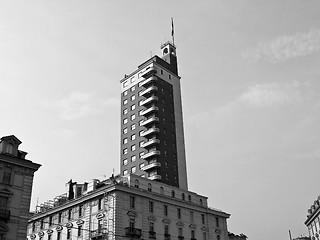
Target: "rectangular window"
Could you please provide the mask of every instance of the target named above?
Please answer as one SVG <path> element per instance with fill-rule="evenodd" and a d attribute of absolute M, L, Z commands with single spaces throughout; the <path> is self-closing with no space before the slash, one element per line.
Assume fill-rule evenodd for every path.
<path fill-rule="evenodd" d="M 61 240 L 61 232 L 57 232 L 57 240 Z"/>
<path fill-rule="evenodd" d="M 134 113 L 132 116 L 131 114 L 131 120 L 134 120 L 136 117 Z"/>
<path fill-rule="evenodd" d="M 124 170 L 123 173 L 123 175 L 127 175 L 128 174 L 128 170 Z"/>
<path fill-rule="evenodd" d="M 71 228 L 67 228 L 67 239 L 71 239 Z"/>
<path fill-rule="evenodd" d="M 124 115 L 128 113 L 128 109 L 124 109 L 123 112 Z"/>
<path fill-rule="evenodd" d="M 124 166 L 128 164 L 128 159 L 125 159 L 124 158 L 123 163 Z"/>
<path fill-rule="evenodd" d="M 144 152 L 140 152 L 139 154 L 139 158 L 141 158 L 144 154 Z"/>
<path fill-rule="evenodd" d="M 136 146 L 134 145 L 131 146 L 131 151 L 135 151 L 136 150 Z"/>
<path fill-rule="evenodd" d="M 139 112 L 139 116 L 141 116 L 144 110 L 140 110 Z"/>
<path fill-rule="evenodd" d="M 131 156 L 131 162 L 135 162 L 136 160 L 136 155 L 132 155 L 134 156 Z"/>
<path fill-rule="evenodd" d="M 183 235 L 183 229 L 182 228 L 178 228 L 178 237 L 182 237 Z"/>
<path fill-rule="evenodd" d="M 5 167 L 4 170 L 2 182 L 3 184 L 7 184 L 10 185 L 11 181 L 12 169 L 11 167 Z"/>
<path fill-rule="evenodd" d="M 203 240 L 206 240 L 207 239 L 207 235 L 206 232 L 203 232 Z M 217 238 L 218 240 L 218 235 Z"/>
<path fill-rule="evenodd" d="M 40 222 L 40 229 L 42 230 L 44 227 L 44 222 L 43 218 Z"/>
<path fill-rule="evenodd" d="M 144 143 L 144 141 L 140 141 L 139 144 L 139 145 L 141 148 Z"/>
<path fill-rule="evenodd" d="M 154 203 L 150 201 L 149 202 L 149 212 L 153 213 L 154 207 Z"/>
<path fill-rule="evenodd" d="M 135 197 L 134 196 L 130 196 L 130 207 L 131 209 L 135 209 Z"/>
<path fill-rule="evenodd" d="M 206 215 L 202 214 L 201 215 L 202 224 L 205 224 L 205 216 Z"/>
<path fill-rule="evenodd" d="M 219 219 L 220 218 L 216 217 L 216 227 L 219 227 Z"/>
<path fill-rule="evenodd" d="M 132 87 L 131 88 L 131 92 L 135 91 L 135 86 L 134 86 Z"/>
<path fill-rule="evenodd" d="M 193 222 L 194 220 L 194 215 L 193 211 L 190 211 L 190 222 Z"/>
<path fill-rule="evenodd" d="M 78 227 L 77 236 L 80 237 L 82 236 L 82 225 L 78 225 Z"/>
<path fill-rule="evenodd" d="M 139 122 L 139 126 L 141 126 L 144 120 L 140 120 Z"/>
<path fill-rule="evenodd" d="M 130 81 L 132 84 L 135 80 L 135 77 L 133 76 Z"/>
<path fill-rule="evenodd" d="M 129 93 L 128 92 L 127 90 L 123 92 L 123 96 L 125 96 Z"/>
<path fill-rule="evenodd" d="M 127 124 L 128 120 L 126 117 L 124 120 L 123 118 L 123 124 Z"/>
<path fill-rule="evenodd" d="M 134 103 L 131 107 L 131 110 L 135 110 L 136 107 Z"/>
<path fill-rule="evenodd" d="M 128 149 L 126 148 L 124 149 L 123 150 L 123 154 L 127 154 L 128 153 Z"/>
<path fill-rule="evenodd" d="M 164 216 L 168 216 L 168 206 L 166 205 L 164 205 Z"/>
<path fill-rule="evenodd" d="M 141 96 L 141 95 L 143 91 L 141 91 L 143 90 L 139 91 L 138 95 Z"/>
<path fill-rule="evenodd" d="M 128 81 L 124 81 L 126 82 L 123 82 L 123 87 L 127 87 L 128 85 Z"/>
<path fill-rule="evenodd" d="M 181 219 L 179 218 L 181 218 L 181 209 L 179 208 L 177 208 L 177 218 Z"/>
<path fill-rule="evenodd" d="M 98 201 L 98 209 L 101 210 L 102 209 L 102 205 L 103 201 L 102 198 L 99 198 Z"/>
<path fill-rule="evenodd" d="M 139 102 L 139 106 L 141 106 L 143 101 L 144 100 L 140 100 Z"/>
<path fill-rule="evenodd" d="M 123 144 L 127 144 L 128 140 L 129 139 L 125 138 L 123 140 Z"/>
<path fill-rule="evenodd" d="M 129 227 L 132 229 L 136 228 L 135 227 L 135 219 L 134 218 L 130 218 L 129 223 Z"/>
<path fill-rule="evenodd" d="M 51 215 L 49 218 L 49 226 L 52 226 L 53 222 L 53 217 Z"/>
<path fill-rule="evenodd" d="M 125 128 L 123 130 L 123 134 L 127 134 L 128 130 L 129 129 Z"/>
<path fill-rule="evenodd" d="M 62 215 L 61 211 L 58 215 L 58 223 L 61 223 L 62 221 Z"/>
<path fill-rule="evenodd" d="M 135 99 L 135 95 L 132 95 L 131 97 L 131 101 L 134 101 Z"/>
<path fill-rule="evenodd" d="M 79 216 L 80 218 L 83 214 L 83 206 L 81 204 L 79 207 Z"/>
<path fill-rule="evenodd" d="M 68 220 L 71 220 L 72 216 L 72 209 L 69 209 L 68 212 Z"/>
<path fill-rule="evenodd" d="M 124 99 L 126 100 L 123 100 L 123 105 L 126 105 L 128 103 L 128 99 Z"/>
<path fill-rule="evenodd" d="M 52 235 L 50 233 L 48 236 L 48 240 L 52 240 Z"/>
<path fill-rule="evenodd" d="M 132 136 L 131 134 L 131 139 L 132 141 L 135 140 L 136 136 L 134 133 Z"/>
<path fill-rule="evenodd" d="M 136 125 L 134 124 L 131 125 L 131 130 L 134 130 L 136 127 Z"/>
<path fill-rule="evenodd" d="M 193 230 L 191 230 L 191 239 L 195 239 L 195 231 Z"/>
<path fill-rule="evenodd" d="M 142 129 L 139 133 L 139 136 L 141 136 L 144 131 Z"/>
<path fill-rule="evenodd" d="M 131 168 L 131 173 L 135 173 L 136 171 L 136 166 L 135 166 Z"/>

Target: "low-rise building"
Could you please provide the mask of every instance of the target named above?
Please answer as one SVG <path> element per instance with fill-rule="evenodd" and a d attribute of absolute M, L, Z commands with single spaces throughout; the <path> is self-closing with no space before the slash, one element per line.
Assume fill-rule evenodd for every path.
<path fill-rule="evenodd" d="M 307 219 L 305 222 L 305 224 L 308 228 L 309 235 L 311 239 L 319 239 L 320 229 L 320 195 L 314 202 L 308 210 Z"/>
<path fill-rule="evenodd" d="M 32 161 L 25 159 L 27 153 L 20 150 L 18 148 L 21 143 L 19 139 L 12 135 L 3 137 L 0 140 L 0 239 L 13 240 L 26 240 L 27 227 L 29 216 L 29 212 L 34 172 L 38 170 L 41 165 L 32 162 Z"/>
<path fill-rule="evenodd" d="M 182 240 L 186 239 L 197 240 L 228 240 L 227 218 L 231 215 L 220 210 L 208 207 L 207 198 L 196 193 L 130 174 L 126 176 L 113 178 L 103 181 L 94 180 L 88 183 L 78 184 L 71 181 L 68 184 L 68 192 L 50 201 L 40 205 L 29 221 L 28 232 L 28 240 L 35 240 L 45 239 L 52 240 L 81 239 L 85 240 L 90 239 L 149 239 Z"/>

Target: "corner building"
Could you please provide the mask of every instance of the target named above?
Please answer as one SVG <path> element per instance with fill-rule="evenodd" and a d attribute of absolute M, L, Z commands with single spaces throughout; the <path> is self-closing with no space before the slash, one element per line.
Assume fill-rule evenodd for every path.
<path fill-rule="evenodd" d="M 25 240 L 26 238 L 30 204 L 34 173 L 38 170 L 41 165 L 26 159 L 25 157 L 27 153 L 23 151 L 19 150 L 20 140 L 13 135 L 1 137 L 0 142 L 0 240 Z"/>
<path fill-rule="evenodd" d="M 169 42 L 161 45 L 162 57 L 155 56 L 138 66 L 138 69 L 121 80 L 121 154 L 120 168 L 122 176 L 132 173 L 144 177 L 187 190 L 188 189 L 184 138 L 180 82 L 180 78 L 178 72 L 176 50 L 175 46 Z"/>

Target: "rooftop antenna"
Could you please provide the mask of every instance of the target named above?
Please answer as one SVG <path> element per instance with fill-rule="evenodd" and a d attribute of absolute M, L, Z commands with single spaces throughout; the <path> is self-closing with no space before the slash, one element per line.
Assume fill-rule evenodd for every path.
<path fill-rule="evenodd" d="M 171 29 L 172 27 L 171 32 L 171 33 L 173 45 L 174 45 L 174 25 L 173 18 L 171 18 L 171 24 L 172 22 L 171 26 L 172 24 Z"/>
<path fill-rule="evenodd" d="M 292 240 L 291 231 L 289 229 L 289 239 Z"/>

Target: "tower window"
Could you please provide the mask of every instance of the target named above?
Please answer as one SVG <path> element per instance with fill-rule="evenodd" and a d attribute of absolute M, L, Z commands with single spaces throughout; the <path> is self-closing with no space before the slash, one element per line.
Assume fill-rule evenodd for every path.
<path fill-rule="evenodd" d="M 131 139 L 132 141 L 136 139 L 136 135 L 134 133 L 132 136 L 131 134 Z"/>
<path fill-rule="evenodd" d="M 135 151 L 136 150 L 136 146 L 134 145 L 131 146 L 131 151 Z"/>
<path fill-rule="evenodd" d="M 125 138 L 123 140 L 123 144 L 127 144 L 128 140 L 129 139 Z"/>
<path fill-rule="evenodd" d="M 139 155 L 140 159 L 144 154 L 144 152 L 140 152 Z"/>
<path fill-rule="evenodd" d="M 124 109 L 123 112 L 124 115 L 128 113 L 128 109 Z"/>
<path fill-rule="evenodd" d="M 182 198 L 183 202 L 185 199 L 185 195 L 186 194 L 182 193 Z"/>
<path fill-rule="evenodd" d="M 135 91 L 135 86 L 131 87 L 131 90 L 132 92 Z"/>
<path fill-rule="evenodd" d="M 126 99 L 124 100 L 123 101 L 123 105 L 126 105 L 128 102 L 128 100 Z"/>
<path fill-rule="evenodd" d="M 205 216 L 206 215 L 202 214 L 201 215 L 202 224 L 205 224 Z"/>
<path fill-rule="evenodd" d="M 149 212 L 153 213 L 154 205 L 155 204 L 151 201 L 149 201 Z"/>
<path fill-rule="evenodd" d="M 148 191 L 152 192 L 150 191 L 152 191 L 152 186 L 149 182 L 148 185 Z"/>
<path fill-rule="evenodd" d="M 164 216 L 168 216 L 168 206 L 166 205 L 164 205 Z"/>
<path fill-rule="evenodd" d="M 134 130 L 136 127 L 136 125 L 134 124 L 131 125 L 131 130 Z"/>
<path fill-rule="evenodd" d="M 133 76 L 130 80 L 131 84 L 132 83 L 135 81 L 135 77 Z"/>
<path fill-rule="evenodd" d="M 127 154 L 128 153 L 128 149 L 126 148 L 124 149 L 123 150 L 123 154 Z"/>
<path fill-rule="evenodd" d="M 123 165 L 127 165 L 128 163 L 128 159 L 124 159 L 123 161 Z"/>
<path fill-rule="evenodd" d="M 123 173 L 123 175 L 127 175 L 128 174 L 128 170 L 124 170 Z"/>
<path fill-rule="evenodd" d="M 181 209 L 179 208 L 177 208 L 177 218 L 181 219 L 179 218 L 181 218 Z"/>
<path fill-rule="evenodd" d="M 135 173 L 136 171 L 136 166 L 135 166 L 131 168 L 131 173 Z"/>
<path fill-rule="evenodd" d="M 175 198 L 175 192 L 176 191 L 172 190 L 171 195 L 172 198 Z M 167 176 L 167 175 L 166 174 L 166 176 Z"/>
<path fill-rule="evenodd" d="M 127 134 L 128 130 L 129 129 L 125 128 L 123 130 L 123 134 Z"/>
<path fill-rule="evenodd" d="M 131 101 L 134 101 L 135 99 L 135 95 L 132 95 L 131 97 Z"/>
<path fill-rule="evenodd" d="M 126 82 L 123 82 L 123 87 L 129 86 L 128 85 L 128 81 L 124 81 Z"/>
<path fill-rule="evenodd" d="M 136 117 L 134 113 L 132 116 L 131 114 L 131 120 L 134 120 Z"/>
<path fill-rule="evenodd" d="M 130 196 L 130 207 L 131 209 L 135 209 L 135 197 L 134 196 Z"/>
<path fill-rule="evenodd" d="M 11 154 L 13 154 L 13 143 L 12 145 L 11 143 L 7 145 L 6 148 L 6 153 Z"/>
<path fill-rule="evenodd" d="M 2 181 L 3 184 L 7 184 L 9 185 L 11 184 L 12 168 L 10 167 L 5 167 L 4 169 Z"/>
<path fill-rule="evenodd" d="M 131 110 L 135 110 L 136 107 L 134 103 L 131 107 Z"/>
<path fill-rule="evenodd" d="M 168 76 L 171 81 L 171 75 L 169 73 L 169 76 Z"/>
<path fill-rule="evenodd" d="M 127 124 L 128 120 L 126 117 L 124 120 L 123 118 L 123 124 Z"/>
<path fill-rule="evenodd" d="M 140 171 L 144 166 L 144 163 L 141 163 L 139 166 Z"/>
<path fill-rule="evenodd" d="M 131 157 L 131 161 L 134 162 L 136 161 L 136 156 L 134 155 L 132 156 Z"/>
<path fill-rule="evenodd" d="M 123 92 L 123 96 L 125 96 L 129 93 L 128 92 L 127 90 Z"/>

